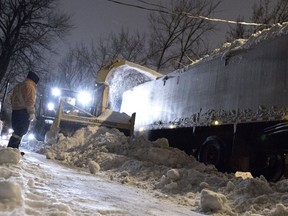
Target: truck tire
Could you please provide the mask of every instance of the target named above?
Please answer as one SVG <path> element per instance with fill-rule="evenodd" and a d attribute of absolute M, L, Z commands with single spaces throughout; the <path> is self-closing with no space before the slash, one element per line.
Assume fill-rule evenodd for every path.
<path fill-rule="evenodd" d="M 225 161 L 227 160 L 227 150 L 225 145 L 223 141 L 218 138 L 219 137 L 208 137 L 205 141 L 201 146 L 198 155 L 198 161 L 203 163 L 207 165 L 210 164 L 214 165 L 219 171 L 226 171 L 226 165 Z"/>
<path fill-rule="evenodd" d="M 251 168 L 250 168 L 252 176 L 254 177 L 258 177 L 262 174 L 266 179 L 267 181 L 274 182 L 278 181 L 283 175 L 285 170 L 285 156 L 286 155 L 278 153 L 280 154 L 274 153 L 276 154 L 270 153 L 259 153 L 254 157 L 254 161 L 255 162 L 251 163 Z"/>

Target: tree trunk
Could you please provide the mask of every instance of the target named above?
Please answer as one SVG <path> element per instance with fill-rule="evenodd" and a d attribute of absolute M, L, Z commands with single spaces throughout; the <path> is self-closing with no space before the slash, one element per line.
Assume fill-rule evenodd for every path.
<path fill-rule="evenodd" d="M 0 56 L 0 83 L 1 83 L 7 71 L 10 61 L 10 55 L 9 57 L 8 53 L 2 52 Z"/>

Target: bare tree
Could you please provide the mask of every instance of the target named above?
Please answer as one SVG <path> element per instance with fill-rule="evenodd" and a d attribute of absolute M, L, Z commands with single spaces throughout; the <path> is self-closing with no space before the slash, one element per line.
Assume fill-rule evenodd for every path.
<path fill-rule="evenodd" d="M 73 49 L 70 49 L 67 54 L 62 60 L 59 64 L 59 70 L 57 74 L 52 78 L 54 79 L 49 82 L 55 84 L 64 88 L 77 90 L 86 88 L 93 88 L 93 83 L 94 85 L 95 81 L 93 74 L 92 74 L 90 65 L 85 64 L 90 61 L 86 59 L 83 56 L 84 48 L 86 47 L 80 46 L 82 47 L 77 47 Z M 54 78 L 57 77 L 57 79 Z"/>
<path fill-rule="evenodd" d="M 226 40 L 228 41 L 232 41 L 239 38 L 246 38 L 250 36 L 251 34 L 251 28 L 248 27 L 241 24 L 242 23 L 239 23 L 244 21 L 244 17 L 240 17 L 242 18 L 237 18 L 237 22 L 236 26 L 231 27 L 230 25 L 230 31 L 227 31 L 226 36 Z"/>
<path fill-rule="evenodd" d="M 117 58 L 120 58 L 137 63 L 143 63 L 145 60 L 147 54 L 145 46 L 145 42 L 146 42 L 144 34 L 140 34 L 137 30 L 135 33 L 130 33 L 128 29 L 124 30 L 123 27 L 120 32 L 116 34 L 115 33 L 111 33 L 108 38 L 108 39 L 99 43 L 98 44 L 98 55 L 100 55 L 106 58 L 104 61 L 106 63 Z"/>
<path fill-rule="evenodd" d="M 71 49 L 63 59 L 59 65 L 59 69 L 56 76 L 60 76 L 58 80 L 62 80 L 61 86 L 68 88 L 74 88 L 74 89 L 78 86 L 93 86 L 98 71 L 103 67 L 113 60 L 117 59 L 123 59 L 137 63 L 144 64 L 146 59 L 145 40 L 145 36 L 140 34 L 139 32 L 132 34 L 127 30 L 122 29 L 118 34 L 112 33 L 105 39 L 101 39 L 96 45 L 92 43 L 88 46 L 83 44 L 77 46 Z"/>
<path fill-rule="evenodd" d="M 198 58 L 201 53 L 205 52 L 206 48 L 205 36 L 214 29 L 215 26 L 212 23 L 200 18 L 200 16 L 209 17 L 212 13 L 219 5 L 221 1 L 203 0 L 192 1 L 182 0 L 170 0 L 171 4 L 170 11 L 172 12 L 166 13 L 153 12 L 150 17 L 151 34 L 150 45 L 150 53 L 149 57 L 152 61 L 150 63 L 156 66 L 157 71 L 161 70 L 181 67 L 191 61 L 191 58 Z"/>
<path fill-rule="evenodd" d="M 255 32 L 263 29 L 268 27 L 272 24 L 287 22 L 288 20 L 288 1 L 286 0 L 260 0 L 260 2 L 259 3 L 255 3 L 252 8 L 252 15 L 250 21 L 254 23 L 262 24 L 264 24 L 256 27 L 245 27 L 238 25 L 233 28 L 232 27 L 228 33 L 228 37 L 230 40 L 234 40 L 240 37 L 244 38 L 248 38 L 251 34 Z M 241 27 L 242 34 L 240 35 L 237 33 Z"/>
<path fill-rule="evenodd" d="M 52 51 L 51 44 L 56 38 L 61 37 L 72 27 L 69 23 L 69 16 L 55 13 L 57 10 L 57 0 L 0 0 L 0 83 L 6 75 L 16 69 L 20 71 L 22 69 L 31 69 L 35 66 L 35 62 L 44 62 L 44 50 Z M 7 78 L 13 76 L 8 74 Z"/>
<path fill-rule="evenodd" d="M 98 71 L 101 66 L 104 66 L 102 62 L 106 59 L 106 56 L 101 56 L 97 53 L 99 52 L 92 42 L 88 49 L 86 44 L 77 45 L 69 50 L 65 56 L 61 60 L 58 66 L 55 76 L 58 79 L 53 79 L 49 81 L 49 85 L 53 84 L 64 88 L 77 90 L 79 86 L 79 88 L 83 88 L 84 86 L 88 88 L 92 88 L 95 83 L 96 72 Z"/>
<path fill-rule="evenodd" d="M 277 2 L 270 0 L 261 0 L 259 4 L 254 3 L 253 10 L 252 21 L 255 22 L 259 23 L 268 24 L 282 23 L 288 21 L 288 1 L 286 0 L 278 0 Z M 266 27 L 264 26 L 256 28 L 256 30 L 260 30 Z"/>

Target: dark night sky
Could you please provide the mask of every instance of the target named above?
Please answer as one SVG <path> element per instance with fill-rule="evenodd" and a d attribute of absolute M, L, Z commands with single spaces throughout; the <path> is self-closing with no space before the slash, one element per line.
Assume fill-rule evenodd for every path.
<path fill-rule="evenodd" d="M 147 11 L 131 7 L 121 5 L 110 2 L 106 0 L 60 0 L 62 6 L 61 10 L 65 12 L 73 15 L 73 21 L 75 28 L 67 38 L 65 46 L 69 46 L 73 47 L 76 43 L 86 42 L 90 43 L 92 40 L 96 40 L 100 38 L 100 36 L 104 36 L 113 31 L 115 32 L 119 31 L 122 27 L 129 28 L 130 33 L 135 30 L 144 31 L 148 28 L 148 12 Z M 216 18 L 229 19 L 236 20 L 237 17 L 242 16 L 246 17 L 245 21 L 247 21 L 251 12 L 252 3 L 258 0 L 223 0 L 221 6 L 215 15 Z M 228 24 L 219 24 L 219 29 L 213 37 L 214 38 L 212 44 L 214 43 L 216 47 L 225 40 L 223 28 L 227 28 Z M 134 0 L 120 0 L 123 2 L 135 4 L 139 4 L 139 2 Z M 146 2 L 155 3 L 155 0 L 146 0 Z"/>

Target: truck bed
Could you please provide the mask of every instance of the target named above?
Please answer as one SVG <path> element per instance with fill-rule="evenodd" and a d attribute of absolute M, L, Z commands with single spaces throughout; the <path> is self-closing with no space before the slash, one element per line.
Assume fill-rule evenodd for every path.
<path fill-rule="evenodd" d="M 223 124 L 228 124 L 242 122 L 248 122 L 276 120 L 284 119 L 288 104 L 288 54 L 287 50 L 288 46 L 288 36 L 285 34 L 280 34 L 266 39 L 248 46 L 243 45 L 236 49 L 228 49 L 224 53 L 220 53 L 191 65 L 181 70 L 175 71 L 163 77 L 156 80 L 147 82 L 127 91 L 123 95 L 121 111 L 130 115 L 136 111 L 137 115 L 135 125 L 135 131 L 143 127 L 146 129 L 158 129 L 201 126 L 205 126 L 218 123 Z"/>

